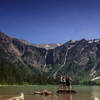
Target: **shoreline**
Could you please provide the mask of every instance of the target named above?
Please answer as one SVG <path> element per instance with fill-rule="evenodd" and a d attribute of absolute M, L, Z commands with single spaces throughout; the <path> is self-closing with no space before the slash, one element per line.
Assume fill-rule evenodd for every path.
<path fill-rule="evenodd" d="M 0 87 L 4 87 L 13 86 L 59 86 L 59 84 L 36 84 L 32 85 L 28 84 L 18 85 L 14 84 L 16 85 L 9 85 L 3 84 L 5 85 L 0 84 Z M 93 85 L 85 85 L 79 84 L 81 85 L 77 84 L 79 85 L 71 85 L 74 86 L 100 86 L 100 85 L 95 85 L 97 84 Z"/>

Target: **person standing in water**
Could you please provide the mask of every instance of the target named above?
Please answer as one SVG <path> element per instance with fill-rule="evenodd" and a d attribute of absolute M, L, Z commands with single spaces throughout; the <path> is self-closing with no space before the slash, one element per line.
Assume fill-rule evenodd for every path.
<path fill-rule="evenodd" d="M 66 86 L 66 76 L 65 75 L 61 75 L 60 78 L 59 89 L 64 89 Z"/>
<path fill-rule="evenodd" d="M 60 89 L 62 89 L 63 85 L 63 75 L 60 76 L 59 88 Z"/>
<path fill-rule="evenodd" d="M 63 75 L 63 89 L 66 89 L 66 77 L 67 76 Z"/>
<path fill-rule="evenodd" d="M 70 76 L 67 76 L 66 79 L 66 85 L 70 91 L 71 89 L 72 91 L 72 85 L 71 84 L 72 80 Z"/>

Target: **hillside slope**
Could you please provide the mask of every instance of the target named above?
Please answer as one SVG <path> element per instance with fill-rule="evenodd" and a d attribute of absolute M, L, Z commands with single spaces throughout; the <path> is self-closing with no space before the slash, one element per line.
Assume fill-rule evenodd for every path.
<path fill-rule="evenodd" d="M 8 36 L 1 32 L 0 33 L 0 60 L 15 65 L 13 66 L 17 66 L 17 69 L 15 70 L 19 70 L 26 73 L 23 73 L 27 75 L 37 74 L 37 73 L 39 74 L 45 72 L 46 72 L 47 76 L 50 77 L 56 77 L 60 75 L 61 74 L 65 73 L 72 76 L 74 82 L 78 83 L 82 83 L 90 81 L 91 76 L 94 72 L 96 73 L 92 76 L 99 76 L 100 74 L 100 39 L 88 40 L 83 39 L 79 41 L 69 41 L 57 47 L 51 49 L 49 48 L 47 49 L 43 47 L 38 47 L 30 43 L 27 43 L 15 38 Z M 0 66 L 1 68 L 3 67 L 1 66 Z M 29 74 L 30 73 L 32 74 Z"/>

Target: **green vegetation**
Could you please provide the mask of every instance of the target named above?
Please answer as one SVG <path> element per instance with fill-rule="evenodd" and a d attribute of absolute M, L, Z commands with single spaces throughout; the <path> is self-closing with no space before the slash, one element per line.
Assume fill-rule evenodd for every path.
<path fill-rule="evenodd" d="M 60 63 L 59 65 L 56 65 L 52 66 L 54 65 L 48 67 L 53 67 L 51 68 L 53 69 L 49 70 L 48 75 L 49 77 L 53 77 L 51 76 L 61 67 Z"/>
<path fill-rule="evenodd" d="M 0 84 L 56 84 L 57 82 L 57 81 L 50 77 L 51 78 L 48 78 L 46 73 L 43 73 L 42 70 L 40 74 L 40 69 L 36 69 L 35 67 L 29 66 L 27 67 L 26 65 L 22 65 L 18 64 L 18 65 L 7 63 L 9 62 L 5 62 L 5 60 L 0 60 Z"/>
<path fill-rule="evenodd" d="M 65 64 L 65 65 L 59 72 L 60 74 L 65 73 L 71 76 L 72 78 L 72 84 L 77 85 L 100 85 L 100 80 L 93 82 L 91 81 L 91 77 L 90 76 L 91 70 L 93 67 L 95 63 L 95 60 L 91 59 L 90 59 L 87 64 L 86 66 L 81 66 L 77 63 L 72 62 Z M 97 70 L 96 75 L 96 76 L 100 76 L 100 70 L 99 69 L 100 63 L 98 63 L 97 68 L 99 68 L 95 70 Z"/>
<path fill-rule="evenodd" d="M 16 84 L 20 85 L 23 84 L 21 85 L 25 84 L 23 85 L 31 84 L 29 85 L 38 84 L 58 84 L 59 82 L 59 77 L 56 78 L 58 79 L 53 79 L 52 74 L 53 76 L 54 72 L 62 65 L 58 65 L 52 66 L 52 70 L 48 71 L 50 72 L 48 73 L 43 72 L 41 68 L 37 67 L 23 65 L 19 63 L 20 64 L 14 64 L 8 63 L 8 62 L 4 60 L 0 60 L 0 84 L 6 84 L 11 85 L 9 84 L 13 85 Z M 91 80 L 91 79 L 89 75 L 90 74 L 91 64 L 93 67 L 94 63 L 91 59 L 91 61 L 89 61 L 87 65 L 88 67 L 81 66 L 76 63 L 73 62 L 65 64 L 65 66 L 64 67 L 60 69 L 59 74 L 65 73 L 70 75 L 72 78 L 72 84 L 79 85 L 77 84 L 88 85 L 100 85 L 100 81 L 99 80 L 94 82 L 89 81 Z M 100 71 L 98 68 L 97 75 L 98 76 L 100 75 Z M 97 69 L 100 64 L 100 63 L 98 63 L 97 67 Z"/>

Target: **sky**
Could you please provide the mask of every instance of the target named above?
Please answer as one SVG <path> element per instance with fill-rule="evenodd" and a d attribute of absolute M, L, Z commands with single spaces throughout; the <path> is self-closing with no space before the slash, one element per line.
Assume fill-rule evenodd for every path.
<path fill-rule="evenodd" d="M 43 43 L 62 43 L 66 42 L 70 40 L 79 40 L 83 38 L 88 39 L 100 38 L 100 0 L 0 0 L 0 31 L 1 31 L 10 36 L 25 40 L 29 41 L 29 42 L 38 44 Z"/>

